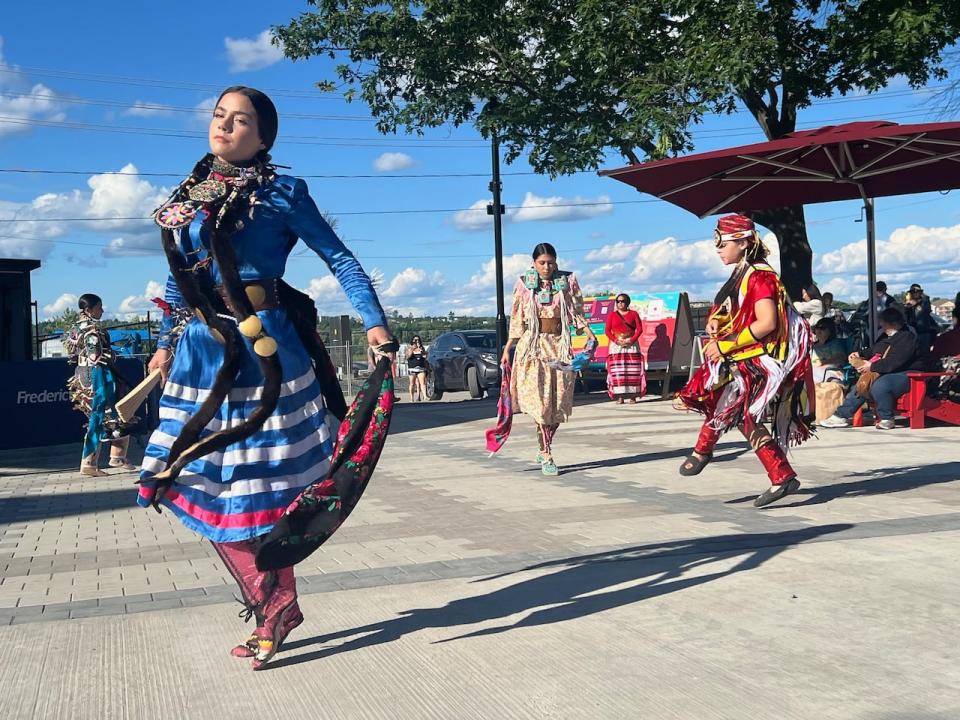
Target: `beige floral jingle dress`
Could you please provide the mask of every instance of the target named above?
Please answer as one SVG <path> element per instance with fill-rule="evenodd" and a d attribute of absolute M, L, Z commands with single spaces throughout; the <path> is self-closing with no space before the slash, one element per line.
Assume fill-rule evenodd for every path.
<path fill-rule="evenodd" d="M 548 288 L 544 288 L 536 271 L 531 269 L 518 279 L 514 288 L 509 337 L 517 340 L 511 383 L 513 411 L 529 414 L 538 424 L 550 426 L 565 422 L 572 413 L 575 374 L 550 367 L 549 362 L 554 361 L 568 364 L 572 361 L 571 342 L 571 324 L 581 331 L 588 326 L 584 316 L 582 294 L 575 276 L 570 272 L 557 271 Z M 559 333 L 541 331 L 541 318 L 546 319 L 545 327 L 559 324 Z"/>

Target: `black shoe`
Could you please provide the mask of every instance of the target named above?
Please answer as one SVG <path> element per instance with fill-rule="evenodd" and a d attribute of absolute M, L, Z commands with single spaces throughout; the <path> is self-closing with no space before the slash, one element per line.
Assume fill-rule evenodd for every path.
<path fill-rule="evenodd" d="M 693 452 L 685 460 L 679 470 L 679 474 L 683 476 L 691 476 L 698 475 L 712 459 L 712 454 L 707 455 L 702 458 L 697 457 Z"/>
<path fill-rule="evenodd" d="M 800 483 L 798 479 L 794 477 L 777 486 L 773 486 L 765 491 L 754 500 L 754 507 L 762 507 L 772 503 L 790 494 L 796 493 L 800 487 Z"/>

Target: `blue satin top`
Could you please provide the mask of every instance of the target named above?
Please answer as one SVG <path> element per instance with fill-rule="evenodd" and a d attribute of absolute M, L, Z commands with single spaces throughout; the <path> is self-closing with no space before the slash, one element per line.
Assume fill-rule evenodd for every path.
<path fill-rule="evenodd" d="M 283 277 L 288 256 L 299 238 L 324 260 L 361 318 L 366 329 L 387 325 L 385 315 L 369 278 L 355 257 L 337 236 L 321 214 L 312 198 L 304 181 L 290 176 L 278 176 L 275 181 L 257 192 L 259 203 L 255 207 L 252 220 L 245 219 L 243 228 L 232 236 L 231 240 L 236 256 L 239 273 L 244 281 Z M 180 230 L 180 244 L 190 264 L 203 260 L 208 255 L 209 229 L 198 216 L 189 227 L 189 233 Z M 175 308 L 184 304 L 171 274 L 166 282 L 165 301 Z M 170 348 L 169 334 L 174 322 L 172 316 L 165 316 L 162 322 L 158 348 Z M 220 282 L 219 270 L 214 263 L 209 270 L 216 284 Z"/>

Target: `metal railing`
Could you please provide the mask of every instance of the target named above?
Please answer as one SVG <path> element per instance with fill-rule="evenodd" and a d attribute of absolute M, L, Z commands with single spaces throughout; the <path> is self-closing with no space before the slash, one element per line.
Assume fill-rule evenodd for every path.
<path fill-rule="evenodd" d="M 370 372 L 367 354 L 367 346 L 358 344 L 328 344 L 326 347 L 336 371 L 342 390 L 349 403 Z M 395 367 L 395 388 L 397 392 L 409 392 L 409 377 L 405 360 L 398 357 Z"/>

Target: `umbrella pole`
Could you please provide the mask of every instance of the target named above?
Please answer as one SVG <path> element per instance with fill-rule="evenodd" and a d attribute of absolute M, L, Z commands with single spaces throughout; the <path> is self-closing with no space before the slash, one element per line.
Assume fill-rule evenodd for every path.
<path fill-rule="evenodd" d="M 873 344 L 878 336 L 877 320 L 876 275 L 876 244 L 874 199 L 867 197 L 865 203 L 867 234 L 867 262 L 868 268 L 869 330 L 870 334 L 869 343 Z"/>

